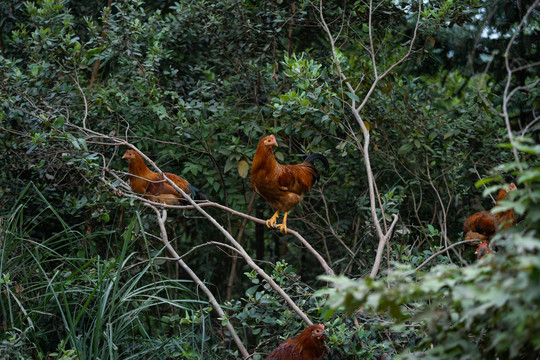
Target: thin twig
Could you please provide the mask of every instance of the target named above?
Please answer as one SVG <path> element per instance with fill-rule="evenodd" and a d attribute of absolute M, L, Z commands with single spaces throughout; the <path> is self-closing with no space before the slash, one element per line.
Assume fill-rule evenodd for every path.
<path fill-rule="evenodd" d="M 227 294 L 226 296 L 227 300 L 231 300 L 232 296 L 232 291 L 233 287 L 236 277 L 236 270 L 238 261 L 238 257 L 235 253 L 233 255 L 231 267 L 228 284 L 227 285 Z M 239 230 L 236 238 L 241 245 L 245 229 L 247 226 L 248 219 L 244 219 Z M 249 213 L 251 212 L 254 202 L 256 193 L 254 191 L 248 203 L 246 212 Z"/>
<path fill-rule="evenodd" d="M 356 143 L 358 148 L 362 153 L 367 176 L 370 199 L 370 206 L 373 223 L 376 230 L 379 243 L 377 248 L 376 259 L 369 277 L 374 278 L 378 272 L 385 244 L 391 234 L 391 229 L 385 235 L 382 230 L 380 222 L 377 215 L 377 209 L 375 189 L 376 189 L 369 151 L 370 141 L 370 134 L 360 114 L 361 111 L 364 107 L 381 80 L 389 74 L 396 67 L 402 63 L 411 55 L 420 22 L 421 10 L 421 1 L 419 4 L 417 20 L 408 50 L 400 59 L 386 69 L 382 74 L 378 75 L 374 46 L 374 41 L 371 34 L 372 28 L 371 18 L 374 11 L 372 1 L 369 1 L 369 22 L 370 46 L 369 50 L 372 61 L 372 65 L 374 73 L 374 79 L 361 104 L 358 107 L 355 99 L 351 99 L 348 104 L 353 115 L 360 127 L 364 141 L 362 145 L 355 132 L 351 132 L 351 136 Z M 356 90 L 348 80 L 340 65 L 340 62 L 337 56 L 337 51 L 334 37 L 331 32 L 329 27 L 325 20 L 323 9 L 323 1 L 319 0 L 319 7 L 320 23 L 327 35 L 332 52 L 333 62 L 342 81 L 345 86 L 351 93 L 355 94 Z M 393 228 L 397 220 L 397 216 L 391 226 Z M 383 210 L 381 207 L 381 214 Z"/>
<path fill-rule="evenodd" d="M 459 245 L 479 241 L 476 239 L 472 239 L 468 240 L 464 240 L 453 244 L 439 251 L 431 256 L 427 259 L 420 265 L 414 270 L 415 272 L 419 270 L 423 267 L 430 261 L 439 255 Z"/>
<path fill-rule="evenodd" d="M 213 245 L 221 247 L 225 247 L 229 249 L 234 252 L 239 253 L 237 249 L 230 245 L 220 242 L 214 241 L 210 241 L 203 244 L 198 245 L 193 247 L 188 251 L 182 255 L 179 259 L 183 259 L 185 257 L 189 254 L 202 247 Z"/>
<path fill-rule="evenodd" d="M 515 69 L 512 69 L 510 65 L 510 51 L 517 36 L 523 29 L 525 22 L 533 11 L 537 8 L 540 3 L 540 0 L 536 0 L 527 10 L 526 14 L 523 17 L 514 33 L 510 39 L 504 54 L 505 65 L 508 75 L 504 90 L 502 102 L 502 114 L 506 126 L 508 138 L 510 143 L 514 143 L 514 139 L 510 122 L 510 116 L 508 112 L 508 104 L 514 93 L 513 91 L 510 91 L 512 76 Z M 523 171 L 523 167 L 520 161 L 517 148 L 512 146 L 512 152 L 519 170 L 521 172 Z M 520 67 L 518 71 L 522 71 L 526 67 Z"/>

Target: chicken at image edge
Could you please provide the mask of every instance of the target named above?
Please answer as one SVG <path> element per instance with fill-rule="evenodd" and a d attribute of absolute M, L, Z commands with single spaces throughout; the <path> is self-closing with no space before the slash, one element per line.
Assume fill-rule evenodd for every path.
<path fill-rule="evenodd" d="M 483 211 L 475 213 L 468 217 L 463 226 L 463 231 L 465 235 L 464 240 L 477 240 L 481 243 L 479 248 L 477 250 L 477 257 L 480 258 L 485 254 L 491 252 L 487 245 L 496 233 L 500 231 L 516 225 L 516 217 L 513 208 L 499 212 Z M 498 193 L 496 205 L 492 210 L 496 208 L 500 203 L 500 201 L 504 200 L 510 192 L 517 189 L 516 184 L 512 183 L 506 188 L 502 188 Z"/>

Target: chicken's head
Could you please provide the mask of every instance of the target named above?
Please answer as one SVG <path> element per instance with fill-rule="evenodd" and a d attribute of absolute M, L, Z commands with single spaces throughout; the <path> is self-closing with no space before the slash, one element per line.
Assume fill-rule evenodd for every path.
<path fill-rule="evenodd" d="M 273 134 L 262 138 L 260 142 L 266 147 L 271 149 L 274 146 L 278 146 L 277 142 Z"/>
<path fill-rule="evenodd" d="M 484 242 L 483 241 L 477 249 L 475 253 L 477 255 L 477 259 L 481 259 L 485 255 L 493 253 L 493 250 L 489 248 L 488 243 Z"/>
<path fill-rule="evenodd" d="M 122 159 L 126 159 L 128 162 L 129 163 L 134 160 L 139 156 L 134 150 L 127 150 L 124 154 L 122 158 Z"/>
<path fill-rule="evenodd" d="M 312 325 L 310 326 L 311 330 L 311 337 L 317 340 L 321 340 L 323 341 L 326 339 L 327 335 L 325 328 L 323 324 L 320 324 L 316 325 Z"/>

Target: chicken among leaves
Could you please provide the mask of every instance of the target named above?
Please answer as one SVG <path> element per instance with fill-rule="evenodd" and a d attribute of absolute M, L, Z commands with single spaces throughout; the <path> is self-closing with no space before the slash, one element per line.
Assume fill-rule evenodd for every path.
<path fill-rule="evenodd" d="M 329 167 L 327 159 L 322 154 L 313 154 L 308 156 L 302 164 L 292 165 L 283 165 L 278 163 L 274 156 L 273 147 L 278 145 L 274 135 L 270 135 L 261 139 L 258 145 L 253 161 L 251 173 L 251 185 L 255 192 L 262 196 L 275 211 L 274 215 L 265 223 L 269 227 L 279 228 L 282 233 L 287 233 L 287 215 L 290 210 L 300 203 L 304 193 L 312 188 L 312 187 L 320 177 L 319 173 L 313 163 L 314 160 L 320 160 L 327 171 Z M 276 224 L 280 212 L 284 212 L 283 220 L 282 224 Z"/>
<path fill-rule="evenodd" d="M 465 235 L 465 240 L 479 240 L 481 244 L 485 244 L 485 246 L 480 246 L 476 252 L 480 259 L 488 250 L 487 244 L 497 232 L 506 229 L 515 225 L 516 221 L 515 212 L 511 209 L 500 211 L 501 212 L 484 211 L 478 212 L 468 217 L 463 226 L 463 231 Z M 509 193 L 517 189 L 515 184 L 511 183 L 508 188 L 504 188 L 499 191 L 495 208 L 500 205 L 500 201 L 504 200 Z"/>
<path fill-rule="evenodd" d="M 130 186 L 133 191 L 142 195 L 149 200 L 175 206 L 183 196 L 177 191 L 165 180 L 163 176 L 158 173 L 152 171 L 148 168 L 140 155 L 135 150 L 127 150 L 124 154 L 122 158 L 127 160 L 129 165 L 130 181 Z M 189 182 L 177 175 L 170 173 L 163 173 L 188 195 L 191 193 Z"/>
<path fill-rule="evenodd" d="M 323 324 L 309 326 L 298 335 L 287 340 L 269 354 L 266 360 L 319 360 L 323 358 L 326 353 L 326 347 L 325 342 L 327 335 Z"/>

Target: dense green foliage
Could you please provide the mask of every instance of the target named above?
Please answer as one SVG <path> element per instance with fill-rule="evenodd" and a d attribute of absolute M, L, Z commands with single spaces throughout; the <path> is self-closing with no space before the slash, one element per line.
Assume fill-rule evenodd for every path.
<path fill-rule="evenodd" d="M 540 292 L 540 241 L 537 235 L 539 211 L 537 199 L 540 195 L 539 173 L 540 167 L 534 166 L 522 171 L 516 179 L 525 189 L 517 190 L 508 205 L 514 207 L 522 216 L 526 211 L 528 216 L 517 226 L 503 236 L 498 234 L 493 241 L 498 247 L 497 255 L 490 255 L 473 265 L 462 267 L 443 265 L 434 266 L 427 272 L 422 272 L 407 265 L 398 265 L 386 279 L 374 281 L 366 279 L 352 280 L 345 278 L 329 278 L 339 291 L 333 289 L 320 292 L 330 294 L 330 309 L 343 308 L 352 313 L 362 305 L 366 312 L 384 313 L 394 320 L 385 325 L 395 331 L 406 332 L 406 325 L 416 324 L 427 337 L 419 339 L 402 358 L 411 359 L 418 358 L 451 359 L 512 358 L 536 359 L 539 345 L 538 341 Z M 521 149 L 534 156 L 540 156 L 540 148 L 518 145 Z"/>
<path fill-rule="evenodd" d="M 322 9 L 330 31 L 336 39 L 334 52 L 321 23 L 318 4 L 302 1 L 115 1 L 109 10 L 104 2 L 47 0 L 23 2 L 7 0 L 0 3 L 0 164 L 0 326 L 1 359 L 94 358 L 128 359 L 155 358 L 222 359 L 242 356 L 201 290 L 171 259 L 160 241 L 155 212 L 125 192 L 119 179 L 128 179 L 120 140 L 134 144 L 164 171 L 177 173 L 204 191 L 210 200 L 263 219 L 271 215 L 270 207 L 252 192 L 247 172 L 260 137 L 273 132 L 278 139 L 277 158 L 282 163 L 299 163 L 307 153 L 321 152 L 329 159 L 330 169 L 290 214 L 289 227 L 299 232 L 341 277 L 320 277 L 324 268 L 296 239 L 216 208 L 205 208 L 230 233 L 314 322 L 324 322 L 330 330 L 328 344 L 335 358 L 380 358 L 384 353 L 411 358 L 517 358 L 538 351 L 539 278 L 540 170 L 538 135 L 539 67 L 526 66 L 538 58 L 539 10 L 526 14 L 533 2 L 471 1 L 428 2 L 423 5 L 378 0 L 371 17 L 366 2 L 323 2 Z M 227 240 L 194 209 L 169 209 L 166 226 L 173 248 L 213 292 L 253 358 L 261 358 L 280 342 L 306 326 L 266 281 L 240 259 L 231 283 L 232 253 L 206 242 Z M 515 182 L 519 189 L 505 205 L 516 209 L 520 225 L 493 240 L 500 250 L 476 263 L 472 246 L 455 247 L 417 271 L 413 270 L 440 248 L 462 239 L 462 223 L 469 214 L 494 205 L 478 188 L 490 182 L 486 195 L 505 182 Z M 371 212 L 361 131 L 349 108 L 366 100 L 361 114 L 370 134 L 370 161 L 377 187 L 376 217 L 388 228 L 393 213 L 400 219 L 381 268 L 388 268 L 376 279 L 368 279 L 378 241 Z M 406 54 L 415 35 L 409 58 L 380 79 L 376 77 Z M 357 86 L 353 91 L 344 87 L 340 71 Z M 370 37 L 376 45 L 374 56 L 368 53 Z M 519 71 L 508 73 L 507 63 Z M 516 31 L 526 13 L 522 31 Z"/>

